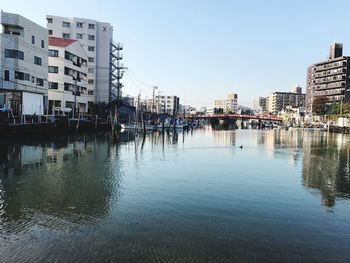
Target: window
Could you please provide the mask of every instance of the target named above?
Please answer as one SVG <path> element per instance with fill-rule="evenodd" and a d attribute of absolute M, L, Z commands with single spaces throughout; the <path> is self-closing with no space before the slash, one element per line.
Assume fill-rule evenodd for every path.
<path fill-rule="evenodd" d="M 9 74 L 9 70 L 4 70 L 4 79 L 5 81 L 9 81 L 10 79 Z"/>
<path fill-rule="evenodd" d="M 88 60 L 90 62 L 94 62 L 95 61 L 93 57 L 89 57 Z"/>
<path fill-rule="evenodd" d="M 24 73 L 19 71 L 15 71 L 15 79 L 21 80 L 25 80 L 30 81 L 30 75 L 28 73 Z"/>
<path fill-rule="evenodd" d="M 32 36 L 32 44 L 35 44 L 35 36 Z"/>
<path fill-rule="evenodd" d="M 83 38 L 83 34 L 77 33 L 76 35 L 76 39 L 82 39 Z"/>
<path fill-rule="evenodd" d="M 70 89 L 71 84 L 68 83 L 64 83 L 64 89 L 65 91 L 69 91 Z"/>
<path fill-rule="evenodd" d="M 94 80 L 93 79 L 89 79 L 88 82 L 88 84 L 94 84 Z"/>
<path fill-rule="evenodd" d="M 24 78 L 26 81 L 30 81 L 30 74 L 26 73 L 24 74 Z"/>
<path fill-rule="evenodd" d="M 59 53 L 59 51 L 57 50 L 49 49 L 48 54 L 49 57 L 58 57 Z"/>
<path fill-rule="evenodd" d="M 94 94 L 93 90 L 88 90 L 88 95 L 93 95 Z"/>
<path fill-rule="evenodd" d="M 48 85 L 49 85 L 49 89 L 56 89 L 57 91 L 58 87 L 58 83 L 56 82 L 49 82 Z"/>
<path fill-rule="evenodd" d="M 88 73 L 94 73 L 94 68 L 88 68 Z"/>
<path fill-rule="evenodd" d="M 83 28 L 83 23 L 81 22 L 77 22 L 76 25 L 77 28 Z"/>
<path fill-rule="evenodd" d="M 48 34 L 51 35 L 53 34 L 53 31 L 52 30 L 48 30 Z"/>
<path fill-rule="evenodd" d="M 43 86 L 44 84 L 44 83 L 43 79 L 39 78 L 36 78 L 36 84 L 39 86 Z"/>
<path fill-rule="evenodd" d="M 48 72 L 51 73 L 58 73 L 58 67 L 56 66 L 49 66 L 48 68 Z"/>
<path fill-rule="evenodd" d="M 47 23 L 52 23 L 53 22 L 53 18 L 47 18 Z"/>
<path fill-rule="evenodd" d="M 88 46 L 88 51 L 95 51 L 95 47 L 93 46 Z"/>
<path fill-rule="evenodd" d="M 62 36 L 65 40 L 66 39 L 70 38 L 70 34 L 66 33 L 63 33 Z"/>
<path fill-rule="evenodd" d="M 41 40 L 41 47 L 44 48 L 45 47 L 44 44 L 44 40 Z"/>
<path fill-rule="evenodd" d="M 88 24 L 88 28 L 91 29 L 95 29 L 95 24 Z"/>
<path fill-rule="evenodd" d="M 70 28 L 70 22 L 62 22 L 62 26 L 65 27 Z"/>
<path fill-rule="evenodd" d="M 5 57 L 8 58 L 12 58 L 24 60 L 24 53 L 22 51 L 10 49 L 5 49 Z"/>
<path fill-rule="evenodd" d="M 34 56 L 34 64 L 38 65 L 42 65 L 42 59 L 40 57 Z"/>
<path fill-rule="evenodd" d="M 24 80 L 24 73 L 23 72 L 15 71 L 15 79 L 22 80 Z"/>
<path fill-rule="evenodd" d="M 88 40 L 95 40 L 95 36 L 93 35 L 88 35 Z"/>

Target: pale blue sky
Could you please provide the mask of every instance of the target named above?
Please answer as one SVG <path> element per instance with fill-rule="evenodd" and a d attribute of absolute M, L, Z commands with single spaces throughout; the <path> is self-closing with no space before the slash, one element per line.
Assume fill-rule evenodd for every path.
<path fill-rule="evenodd" d="M 270 1 L 256 0 L 235 1 L 177 0 L 172 1 L 160 0 L 90 1 L 70 1 L 62 0 L 58 1 L 0 0 L 0 8 L 7 12 L 18 13 L 44 26 L 46 25 L 45 14 L 91 18 L 111 23 L 114 27 L 114 39 L 124 43 L 124 62 L 130 69 L 124 80 L 124 93 L 135 95 L 141 90 L 142 96 L 152 97 L 152 85 L 157 85 L 163 93 L 179 95 L 182 103 L 198 106 L 203 105 L 210 106 L 215 99 L 224 98 L 229 91 L 238 93 L 239 104 L 249 106 L 254 96 L 266 96 L 272 91 L 290 91 L 293 85 L 298 84 L 305 88 L 307 66 L 313 63 L 327 58 L 329 46 L 332 42 L 342 42 L 344 46 L 344 55 L 350 55 L 350 1 L 342 0 L 325 1 L 319 0 Z"/>

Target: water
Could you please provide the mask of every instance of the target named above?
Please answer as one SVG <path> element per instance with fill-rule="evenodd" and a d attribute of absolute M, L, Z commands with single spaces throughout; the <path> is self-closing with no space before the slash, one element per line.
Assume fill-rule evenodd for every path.
<path fill-rule="evenodd" d="M 1 262 L 350 262 L 350 137 L 346 135 L 329 135 L 315 132 L 261 131 L 248 130 L 226 131 L 213 131 L 208 128 L 194 132 L 164 135 L 159 134 L 147 135 L 146 139 L 130 134 L 124 134 L 114 144 L 108 134 L 65 138 L 8 140 L 0 142 L 0 250 Z"/>

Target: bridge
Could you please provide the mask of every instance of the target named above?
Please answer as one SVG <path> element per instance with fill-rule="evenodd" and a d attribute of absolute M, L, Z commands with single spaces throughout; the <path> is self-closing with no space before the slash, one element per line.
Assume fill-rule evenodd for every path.
<path fill-rule="evenodd" d="M 252 120 L 264 121 L 277 122 L 282 122 L 282 118 L 272 115 L 266 116 L 250 115 L 244 114 L 210 114 L 208 115 L 202 115 L 190 116 L 186 116 L 186 118 L 191 119 L 207 119 L 211 120 L 228 119 L 233 119 Z"/>

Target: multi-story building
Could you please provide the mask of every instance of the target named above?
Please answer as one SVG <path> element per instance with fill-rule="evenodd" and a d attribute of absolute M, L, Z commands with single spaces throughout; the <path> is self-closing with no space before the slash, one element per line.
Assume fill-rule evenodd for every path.
<path fill-rule="evenodd" d="M 180 98 L 176 96 L 158 95 L 159 96 L 155 96 L 155 103 L 157 108 L 158 113 L 164 113 L 173 114 L 175 108 L 175 112 L 179 112 Z"/>
<path fill-rule="evenodd" d="M 254 98 L 253 103 L 253 109 L 257 111 L 263 112 L 267 111 L 267 98 L 265 97 L 256 97 L 258 98 Z"/>
<path fill-rule="evenodd" d="M 58 110 L 64 112 L 72 110 L 76 112 L 87 112 L 88 106 L 88 92 L 87 76 L 88 72 L 87 63 L 88 58 L 80 42 L 76 40 L 59 38 L 53 37 L 49 37 L 49 48 L 48 73 L 49 89 L 48 93 L 49 101 L 49 111 Z"/>
<path fill-rule="evenodd" d="M 215 100 L 214 103 L 214 107 L 217 109 L 222 109 L 224 113 L 236 113 L 238 110 L 238 104 L 237 99 L 238 101 L 238 95 L 234 93 L 229 93 L 227 96 L 227 98 L 222 100 Z"/>
<path fill-rule="evenodd" d="M 293 88 L 293 92 L 272 92 L 269 97 L 268 100 L 268 111 L 275 114 L 283 110 L 286 110 L 287 107 L 295 108 L 304 107 L 305 105 L 305 94 L 302 93 L 302 88 L 299 86 L 297 86 Z"/>
<path fill-rule="evenodd" d="M 350 71 L 348 66 L 350 62 L 350 57 L 342 55 L 343 44 L 335 43 L 331 45 L 329 59 L 312 65 L 308 67 L 307 74 L 306 106 L 307 113 L 311 113 L 312 111 L 314 99 L 318 97 L 325 97 L 329 103 L 336 102 L 350 102 Z"/>
<path fill-rule="evenodd" d="M 47 52 L 48 38 L 47 30 L 33 22 L 19 15 L 8 13 L 1 11 L 1 20 L 2 30 L 0 34 L 0 68 L 1 72 L 0 85 L 0 107 L 10 108 L 15 115 L 24 114 L 43 114 L 47 105 L 48 87 L 47 76 L 48 78 L 48 56 Z"/>
<path fill-rule="evenodd" d="M 88 57 L 88 63 L 87 61 L 88 71 L 87 77 L 88 79 L 88 86 L 89 102 L 99 103 L 100 102 L 109 102 L 111 99 L 112 64 L 111 49 L 111 45 L 113 41 L 113 28 L 109 23 L 101 22 L 94 20 L 82 18 L 71 18 L 47 15 L 47 27 L 49 36 L 68 39 L 76 39 L 81 43 Z"/>

